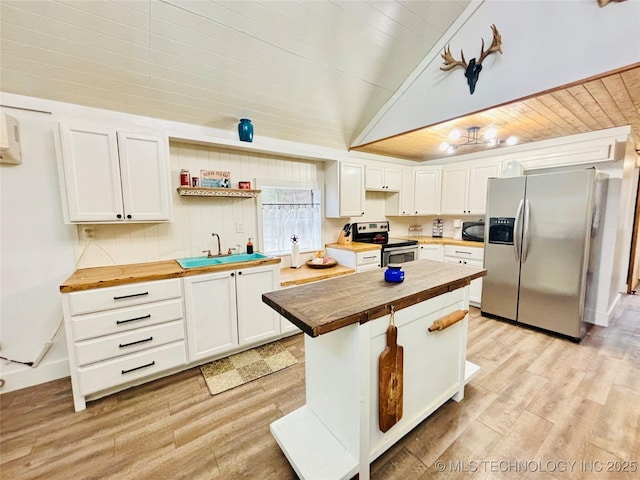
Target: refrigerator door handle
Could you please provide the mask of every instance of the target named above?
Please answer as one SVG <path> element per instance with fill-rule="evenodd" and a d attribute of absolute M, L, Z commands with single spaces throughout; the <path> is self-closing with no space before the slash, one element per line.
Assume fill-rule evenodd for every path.
<path fill-rule="evenodd" d="M 525 202 L 523 228 L 524 228 L 523 235 L 522 261 L 522 263 L 525 263 L 527 258 L 529 248 L 530 240 L 529 232 L 530 214 L 530 206 L 528 198 Z"/>
<path fill-rule="evenodd" d="M 516 215 L 515 221 L 514 232 L 514 243 L 513 243 L 516 262 L 520 262 L 521 241 L 522 235 L 522 213 L 524 202 L 523 200 L 520 200 Z"/>

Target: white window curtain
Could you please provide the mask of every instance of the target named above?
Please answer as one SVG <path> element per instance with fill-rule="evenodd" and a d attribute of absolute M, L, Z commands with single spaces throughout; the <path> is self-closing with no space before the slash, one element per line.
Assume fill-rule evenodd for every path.
<path fill-rule="evenodd" d="M 301 251 L 309 251 L 321 249 L 321 207 L 320 190 L 306 187 L 278 186 L 272 186 L 260 185 L 263 249 L 266 254 L 275 255 L 287 254 L 291 252 L 292 236 L 296 235 Z"/>

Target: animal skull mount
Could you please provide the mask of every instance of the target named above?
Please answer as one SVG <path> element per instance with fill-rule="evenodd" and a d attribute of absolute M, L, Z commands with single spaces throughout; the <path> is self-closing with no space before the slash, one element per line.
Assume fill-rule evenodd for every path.
<path fill-rule="evenodd" d="M 492 53 L 498 52 L 502 55 L 501 44 L 501 36 L 496 27 L 492 24 L 493 40 L 488 50 L 484 51 L 484 39 L 482 39 L 481 53 L 478 60 L 472 58 L 467 65 L 462 49 L 461 51 L 461 61 L 456 61 L 451 54 L 449 44 L 445 47 L 444 51 L 441 55 L 444 61 L 444 66 L 439 68 L 443 71 L 449 71 L 459 66 L 465 69 L 465 75 L 470 90 L 470 94 L 474 93 L 476 84 L 478 80 L 480 72 L 482 69 L 482 63 L 486 57 Z"/>

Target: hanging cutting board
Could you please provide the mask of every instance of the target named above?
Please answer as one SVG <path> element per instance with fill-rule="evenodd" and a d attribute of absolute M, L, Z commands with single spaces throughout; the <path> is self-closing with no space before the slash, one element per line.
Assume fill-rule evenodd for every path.
<path fill-rule="evenodd" d="M 386 347 L 379 357 L 378 383 L 379 393 L 379 427 L 382 432 L 386 432 L 402 418 L 403 410 L 403 347 L 397 344 L 397 329 L 394 322 L 394 311 L 392 306 L 390 318 L 390 324 L 386 332 L 386 339 L 387 343 Z"/>

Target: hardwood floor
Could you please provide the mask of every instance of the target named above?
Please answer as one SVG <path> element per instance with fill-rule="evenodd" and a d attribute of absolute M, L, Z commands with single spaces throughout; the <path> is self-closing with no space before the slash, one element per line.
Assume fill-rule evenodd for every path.
<path fill-rule="evenodd" d="M 373 479 L 576 479 L 639 479 L 640 459 L 640 296 L 624 296 L 609 328 L 594 327 L 580 345 L 548 335 L 479 316 L 478 309 L 472 309 L 467 358 L 481 366 L 480 374 L 467 386 L 463 402 L 449 401 L 370 466 Z M 74 413 L 69 378 L 0 395 L 0 479 L 242 479 L 292 479 L 297 478 L 269 431 L 269 423 L 304 404 L 304 347 L 301 334 L 282 341 L 301 363 L 214 397 L 210 396 L 198 367 L 88 404 L 86 411 Z"/>

